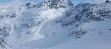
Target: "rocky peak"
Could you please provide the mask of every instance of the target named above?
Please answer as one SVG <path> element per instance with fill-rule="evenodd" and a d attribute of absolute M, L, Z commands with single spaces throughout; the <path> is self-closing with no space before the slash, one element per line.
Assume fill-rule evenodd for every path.
<path fill-rule="evenodd" d="M 38 3 L 32 3 L 28 2 L 30 3 L 25 3 L 24 6 L 25 7 L 28 9 L 31 8 L 39 8 L 41 7 L 46 8 L 44 7 L 52 9 L 54 8 L 55 9 L 61 8 L 65 8 L 69 6 L 72 7 L 75 5 L 69 0 L 48 0 Z"/>
<path fill-rule="evenodd" d="M 66 0 L 48 0 L 49 4 L 50 2 L 49 7 L 52 8 L 64 8 L 70 5 L 71 6 L 75 5 L 69 0 L 68 1 Z"/>

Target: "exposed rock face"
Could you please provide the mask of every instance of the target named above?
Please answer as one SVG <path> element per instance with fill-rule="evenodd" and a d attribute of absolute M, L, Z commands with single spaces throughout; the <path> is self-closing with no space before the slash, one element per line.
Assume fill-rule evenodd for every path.
<path fill-rule="evenodd" d="M 0 46 L 4 49 L 5 49 L 7 44 L 1 37 L 0 39 Z"/>
<path fill-rule="evenodd" d="M 111 3 L 111 1 L 107 0 L 106 1 L 105 3 Z"/>

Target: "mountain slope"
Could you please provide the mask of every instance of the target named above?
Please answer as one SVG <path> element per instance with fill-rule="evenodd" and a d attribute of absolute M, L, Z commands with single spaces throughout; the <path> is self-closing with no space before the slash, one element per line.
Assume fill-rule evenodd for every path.
<path fill-rule="evenodd" d="M 43 2 L 37 3 L 21 3 L 18 5 L 17 5 L 18 3 L 14 5 L 2 6 L 0 8 L 0 41 L 1 49 L 3 48 L 6 49 L 38 49 L 42 48 L 53 49 L 65 49 L 64 47 L 69 47 L 67 48 L 66 49 L 73 49 L 71 48 L 79 49 L 83 49 L 77 47 L 77 48 L 73 46 L 67 46 L 70 45 L 75 45 L 76 47 L 76 42 L 78 43 L 77 46 L 81 47 L 82 46 L 88 47 L 91 49 L 92 47 L 87 45 L 90 45 L 88 44 L 87 43 L 94 44 L 89 41 L 93 41 L 94 38 L 94 43 L 98 43 L 100 40 L 100 44 L 102 43 L 106 45 L 104 48 L 102 49 L 110 49 L 109 45 L 110 46 L 111 45 L 109 42 L 111 41 L 110 35 L 111 26 L 110 28 L 111 10 L 111 4 L 109 3 L 95 4 L 85 3 L 81 3 L 75 6 L 74 5 L 71 1 L 67 0 L 48 0 Z M 101 47 L 98 47 L 94 49 L 97 49 L 103 48 Z M 86 42 L 86 46 L 84 44 L 85 40 Z M 107 46 L 106 43 L 108 42 L 109 43 Z M 91 46 L 93 46 L 96 47 L 95 44 Z M 105 40 L 106 41 L 101 41 L 101 40 Z M 103 45 L 99 45 L 102 46 L 103 46 Z"/>

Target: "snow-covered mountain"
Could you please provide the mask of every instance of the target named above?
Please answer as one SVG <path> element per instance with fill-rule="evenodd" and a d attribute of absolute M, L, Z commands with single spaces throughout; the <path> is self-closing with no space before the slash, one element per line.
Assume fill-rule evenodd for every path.
<path fill-rule="evenodd" d="M 110 1 L 105 1 L 107 2 L 99 4 L 81 3 L 77 4 L 79 5 L 75 5 L 69 0 L 47 0 L 39 3 L 27 2 L 29 3 L 20 2 L 8 4 L 0 6 L 0 49 L 111 49 L 111 28 L 111 5 Z M 98 43 L 99 44 L 94 44 L 94 43 Z"/>

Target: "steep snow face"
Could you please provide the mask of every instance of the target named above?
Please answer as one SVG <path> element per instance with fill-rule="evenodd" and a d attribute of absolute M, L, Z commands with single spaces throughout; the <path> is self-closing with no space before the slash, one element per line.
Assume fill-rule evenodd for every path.
<path fill-rule="evenodd" d="M 37 3 L 21 3 L 18 5 L 7 5 L 6 7 L 1 6 L 0 9 L 0 43 L 1 47 L 9 49 L 26 49 L 45 48 L 49 48 L 66 42 L 72 39 L 72 36 L 74 39 L 79 38 L 80 38 L 86 34 L 89 36 L 85 37 L 85 38 L 89 39 L 86 37 L 90 37 L 89 35 L 94 34 L 89 32 L 95 32 L 94 35 L 94 37 L 97 32 L 97 37 L 99 36 L 98 33 L 102 34 L 102 32 L 108 32 L 106 31 L 104 30 L 111 27 L 110 26 L 111 12 L 110 3 L 96 4 L 85 3 L 81 3 L 75 6 L 74 5 L 71 1 L 61 0 L 47 0 L 43 2 Z M 108 31 L 109 36 L 105 38 L 108 38 L 109 42 L 110 36 L 109 38 L 110 33 Z M 103 26 L 107 26 L 103 28 L 100 27 Z M 103 24 L 104 25 L 100 25 L 99 27 L 99 24 Z M 94 30 L 92 29 L 97 28 Z M 102 23 L 107 23 L 105 24 Z M 106 34 L 105 36 L 107 36 Z M 102 30 L 104 31 L 101 31 Z"/>

